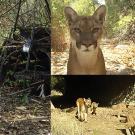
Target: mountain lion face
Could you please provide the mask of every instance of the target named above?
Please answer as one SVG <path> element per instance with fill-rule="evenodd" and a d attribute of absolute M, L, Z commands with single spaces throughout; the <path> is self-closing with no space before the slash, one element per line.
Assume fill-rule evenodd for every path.
<path fill-rule="evenodd" d="M 103 30 L 103 23 L 105 19 L 106 9 L 103 5 L 99 7 L 92 16 L 80 16 L 70 7 L 66 7 L 65 10 L 65 14 L 68 21 L 70 33 L 72 45 L 78 50 L 82 52 L 88 52 L 93 50 L 96 49 L 98 41 L 101 37 Z"/>
<path fill-rule="evenodd" d="M 87 107 L 91 107 L 92 102 L 90 98 L 86 99 L 85 100 L 85 104 Z"/>

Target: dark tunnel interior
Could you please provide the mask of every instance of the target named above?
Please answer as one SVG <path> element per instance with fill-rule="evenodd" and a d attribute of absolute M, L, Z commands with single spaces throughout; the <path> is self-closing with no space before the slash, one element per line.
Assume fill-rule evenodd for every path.
<path fill-rule="evenodd" d="M 90 97 L 91 99 L 104 104 L 108 104 L 111 100 L 120 94 L 123 90 L 127 90 L 128 87 L 134 84 L 135 80 L 135 77 L 133 76 L 65 76 L 65 97 L 72 98 L 77 99 L 75 98 L 82 97 L 86 97 L 86 98 Z"/>
<path fill-rule="evenodd" d="M 89 97 L 93 100 L 100 103 L 100 104 L 105 105 L 109 104 L 113 98 L 117 97 L 122 91 L 126 91 L 129 87 L 130 86 L 134 86 L 135 78 L 134 76 L 64 76 L 65 86 L 65 91 L 64 98 L 70 101 L 72 100 L 76 100 L 79 97 L 84 97 L 88 98 Z"/>

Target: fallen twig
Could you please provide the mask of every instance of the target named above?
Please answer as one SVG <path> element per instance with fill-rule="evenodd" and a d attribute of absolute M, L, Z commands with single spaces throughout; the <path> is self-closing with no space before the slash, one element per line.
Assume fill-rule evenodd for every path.
<path fill-rule="evenodd" d="M 24 89 L 13 93 L 6 95 L 8 96 L 12 96 L 17 94 L 20 93 L 27 91 L 28 91 L 34 88 L 35 87 L 31 87 Z"/>

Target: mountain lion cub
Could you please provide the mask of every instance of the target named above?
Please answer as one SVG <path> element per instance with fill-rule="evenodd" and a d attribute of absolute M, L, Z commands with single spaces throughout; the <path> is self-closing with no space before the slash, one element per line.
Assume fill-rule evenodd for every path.
<path fill-rule="evenodd" d="M 93 102 L 92 101 L 91 107 L 92 115 L 95 114 L 96 116 L 96 111 L 98 107 L 99 103 Z"/>
<path fill-rule="evenodd" d="M 96 10 L 92 16 L 80 16 L 70 7 L 65 7 L 65 15 L 68 21 L 69 29 L 70 30 L 71 44 L 69 54 L 69 58 L 67 66 L 67 74 L 73 75 L 78 74 L 87 75 L 85 74 L 95 75 L 99 75 L 106 74 L 104 58 L 101 50 L 98 43 L 102 35 L 103 29 L 103 24 L 105 19 L 106 11 L 106 7 L 103 5 Z"/>
<path fill-rule="evenodd" d="M 88 99 L 82 98 L 78 98 L 76 102 L 77 108 L 77 116 L 80 121 L 87 121 L 88 109 L 89 108 L 91 107 L 91 100 L 89 97 Z"/>

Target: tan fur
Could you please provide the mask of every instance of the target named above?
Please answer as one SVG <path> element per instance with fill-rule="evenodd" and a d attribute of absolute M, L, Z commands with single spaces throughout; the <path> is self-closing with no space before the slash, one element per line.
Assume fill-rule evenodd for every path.
<path fill-rule="evenodd" d="M 100 6 L 95 12 L 92 16 L 79 16 L 72 8 L 68 7 L 65 8 L 65 15 L 68 21 L 70 33 L 71 40 L 71 44 L 69 54 L 69 58 L 67 66 L 67 74 L 71 75 L 80 74 L 84 74 L 97 75 L 106 74 L 104 58 L 101 50 L 98 44 L 98 43 L 101 38 L 103 31 L 103 25 L 105 17 L 106 11 L 106 10 L 105 6 Z"/>
<path fill-rule="evenodd" d="M 91 108 L 92 114 L 95 114 L 96 116 L 96 112 L 98 105 L 98 103 L 94 102 L 92 102 Z"/>
<path fill-rule="evenodd" d="M 76 102 L 77 108 L 77 116 L 80 121 L 87 121 L 88 109 L 90 106 L 91 108 L 91 99 L 79 98 L 78 98 Z"/>

